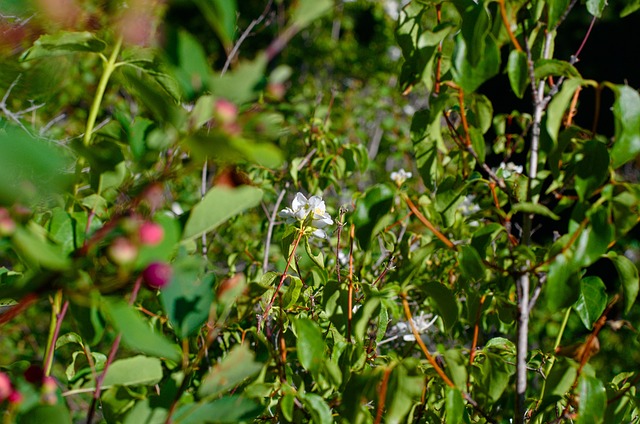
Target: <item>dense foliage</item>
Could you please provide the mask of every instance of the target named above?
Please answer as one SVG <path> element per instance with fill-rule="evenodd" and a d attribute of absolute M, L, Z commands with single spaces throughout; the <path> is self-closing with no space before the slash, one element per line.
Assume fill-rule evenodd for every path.
<path fill-rule="evenodd" d="M 580 62 L 600 21 L 616 25 L 635 18 L 640 1 L 570 0 L 445 0 L 381 1 L 89 0 L 5 0 L 0 6 L 0 409 L 4 422 L 39 423 L 99 422 L 118 423 L 306 422 L 331 423 L 637 422 L 640 418 L 639 385 L 637 230 L 640 191 L 635 164 L 640 151 L 640 93 L 616 72 L 590 75 L 594 68 Z M 603 48 L 600 62 L 621 60 Z M 614 39 L 629 56 L 636 47 Z M 623 78 L 633 78 L 639 70 L 630 68 Z"/>

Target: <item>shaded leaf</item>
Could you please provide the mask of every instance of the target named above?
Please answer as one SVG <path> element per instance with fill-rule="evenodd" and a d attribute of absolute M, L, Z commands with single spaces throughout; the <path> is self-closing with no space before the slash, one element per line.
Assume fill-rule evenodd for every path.
<path fill-rule="evenodd" d="M 634 159 L 640 152 L 640 94 L 633 88 L 626 85 L 617 85 L 613 87 L 617 97 L 613 107 L 613 111 L 615 126 L 615 141 L 611 153 L 612 165 L 615 169 Z"/>
<path fill-rule="evenodd" d="M 582 279 L 580 283 L 580 294 L 578 300 L 573 306 L 586 328 L 591 329 L 593 325 L 599 318 L 606 308 L 607 302 L 606 286 L 602 280 L 598 277 L 590 276 Z"/>
<path fill-rule="evenodd" d="M 529 83 L 529 72 L 527 56 L 525 52 L 513 49 L 509 55 L 507 69 L 511 89 L 518 98 L 522 98 Z"/>
<path fill-rule="evenodd" d="M 456 298 L 450 289 L 444 285 L 437 282 L 427 282 L 422 286 L 424 291 L 433 301 L 438 313 L 443 319 L 446 329 L 449 331 L 458 319 L 458 307 Z"/>
<path fill-rule="evenodd" d="M 68 256 L 64 254 L 61 247 L 53 244 L 49 242 L 35 232 L 38 228 L 34 222 L 29 228 L 18 227 L 13 235 L 12 240 L 15 250 L 29 263 L 45 268 L 56 270 L 63 270 L 68 269 L 71 265 L 71 261 Z"/>
<path fill-rule="evenodd" d="M 449 424 L 454 424 L 463 423 L 464 419 L 465 405 L 460 390 L 453 388 L 446 388 L 446 414 L 447 420 L 445 421 Z"/>
<path fill-rule="evenodd" d="M 332 0 L 300 0 L 293 11 L 291 19 L 292 24 L 301 29 L 307 26 L 313 21 L 317 19 L 327 12 L 333 5 Z"/>
<path fill-rule="evenodd" d="M 624 256 L 616 254 L 615 252 L 610 252 L 606 255 L 613 263 L 616 269 L 622 286 L 624 297 L 624 309 L 625 313 L 629 313 L 636 300 L 640 287 L 640 282 L 638 269 L 634 263 Z"/>
<path fill-rule="evenodd" d="M 546 128 L 549 135 L 555 144 L 557 142 L 559 130 L 566 110 L 570 103 L 572 97 L 574 93 L 582 83 L 582 81 L 578 79 L 567 79 L 563 84 L 558 94 L 553 98 L 549 104 L 546 122 Z"/>
<path fill-rule="evenodd" d="M 483 280 L 485 268 L 481 258 L 477 251 L 471 246 L 462 246 L 460 249 L 459 260 L 461 273 L 467 278 L 472 281 Z"/>
<path fill-rule="evenodd" d="M 301 397 L 301 401 L 311 415 L 313 423 L 322 424 L 329 424 L 333 423 L 333 419 L 330 407 L 321 396 L 313 393 L 304 393 Z"/>
<path fill-rule="evenodd" d="M 21 60 L 25 61 L 39 58 L 70 54 L 81 52 L 92 52 L 97 53 L 103 51 L 106 47 L 106 43 L 98 38 L 91 32 L 59 32 L 54 35 L 41 35 L 28 50 L 21 56 Z"/>
<path fill-rule="evenodd" d="M 24 414 L 20 416 L 17 422 L 20 424 L 40 424 L 44 423 L 51 424 L 71 424 L 72 422 L 71 416 L 65 404 L 57 404 L 55 405 L 37 405 Z"/>
<path fill-rule="evenodd" d="M 482 59 L 477 65 L 473 65 L 468 58 L 468 48 L 464 39 L 460 35 L 456 39 L 456 50 L 454 51 L 452 72 L 456 82 L 464 91 L 469 92 L 477 90 L 485 81 L 498 74 L 500 67 L 500 54 L 498 46 L 493 37 L 490 35 L 486 37 L 485 48 L 482 55 Z"/>
<path fill-rule="evenodd" d="M 174 423 L 181 424 L 227 423 L 232 424 L 240 422 L 250 422 L 261 414 L 264 408 L 253 400 L 239 395 L 233 395 L 210 401 L 206 401 L 183 405 L 176 411 Z"/>
<path fill-rule="evenodd" d="M 609 174 L 609 153 L 605 144 L 595 140 L 589 140 L 584 145 L 582 151 L 582 159 L 576 165 L 576 190 L 581 201 L 588 199 L 591 195 L 607 178 Z"/>
<path fill-rule="evenodd" d="M 301 365 L 306 369 L 310 371 L 320 371 L 324 366 L 324 349 L 325 343 L 319 326 L 312 320 L 305 318 L 300 318 L 295 321 L 297 355 Z"/>
<path fill-rule="evenodd" d="M 535 62 L 534 77 L 538 80 L 544 79 L 550 76 L 562 76 L 574 78 L 580 78 L 580 75 L 576 68 L 572 65 L 569 62 L 555 59 L 541 59 Z"/>
<path fill-rule="evenodd" d="M 208 374 L 203 379 L 200 387 L 198 393 L 200 397 L 219 395 L 233 388 L 241 383 L 246 379 L 259 372 L 262 368 L 264 364 L 256 362 L 254 352 L 250 350 L 246 344 L 235 345 L 224 358 L 214 366 Z"/>

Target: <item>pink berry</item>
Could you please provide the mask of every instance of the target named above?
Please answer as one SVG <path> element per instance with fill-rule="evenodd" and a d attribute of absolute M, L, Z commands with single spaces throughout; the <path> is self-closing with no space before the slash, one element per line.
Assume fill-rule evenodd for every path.
<path fill-rule="evenodd" d="M 143 278 L 146 284 L 151 288 L 156 289 L 160 289 L 166 286 L 170 282 L 172 274 L 172 269 L 170 265 L 166 263 L 160 262 L 153 262 L 147 266 L 143 272 Z"/>
<path fill-rule="evenodd" d="M 9 403 L 14 404 L 18 404 L 22 402 L 24 398 L 22 394 L 19 391 L 15 390 L 10 393 L 7 399 Z"/>
<path fill-rule="evenodd" d="M 159 244 L 164 238 L 164 230 L 162 226 L 156 223 L 152 222 L 143 222 L 139 229 L 139 237 L 140 241 L 143 245 L 147 245 L 152 246 Z"/>
<path fill-rule="evenodd" d="M 0 372 L 0 403 L 4 400 L 9 398 L 13 391 L 12 385 L 8 375 L 2 372 Z"/>
<path fill-rule="evenodd" d="M 114 239 L 108 249 L 108 257 L 117 265 L 130 265 L 136 260 L 138 253 L 138 248 L 127 237 L 119 237 Z"/>
<path fill-rule="evenodd" d="M 224 125 L 232 124 L 236 121 L 238 113 L 238 109 L 236 105 L 224 99 L 218 99 L 214 106 L 214 116 L 218 122 Z"/>

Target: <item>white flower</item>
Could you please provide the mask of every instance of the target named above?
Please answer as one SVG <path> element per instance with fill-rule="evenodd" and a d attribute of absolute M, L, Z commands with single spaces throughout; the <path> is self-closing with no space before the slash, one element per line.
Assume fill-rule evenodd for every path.
<path fill-rule="evenodd" d="M 522 174 L 524 171 L 523 166 L 514 164 L 513 162 L 502 162 L 500 165 L 499 170 L 502 170 L 502 177 L 505 178 L 509 178 L 513 173 Z"/>
<path fill-rule="evenodd" d="M 475 195 L 467 195 L 462 202 L 458 208 L 458 209 L 462 214 L 464 216 L 469 216 L 479 211 L 480 211 L 480 206 L 474 203 Z"/>
<path fill-rule="evenodd" d="M 310 218 L 310 225 L 314 230 L 312 235 L 326 239 L 326 233 L 321 229 L 333 224 L 332 218 L 326 211 L 326 205 L 320 196 L 312 196 L 308 199 L 299 191 L 292 202 L 291 208 L 285 208 L 279 212 L 279 216 L 286 219 L 286 223 L 303 222 Z"/>
<path fill-rule="evenodd" d="M 412 177 L 412 173 L 411 172 L 407 172 L 403 169 L 400 169 L 400 170 L 396 172 L 392 172 L 390 175 L 391 180 L 395 182 L 397 186 L 401 186 L 407 179 Z"/>

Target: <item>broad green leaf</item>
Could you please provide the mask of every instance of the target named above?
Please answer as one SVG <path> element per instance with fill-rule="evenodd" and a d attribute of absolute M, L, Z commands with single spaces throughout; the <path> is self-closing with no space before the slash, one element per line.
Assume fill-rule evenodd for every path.
<path fill-rule="evenodd" d="M 554 220 L 558 220 L 561 218 L 554 213 L 545 206 L 541 204 L 537 203 L 526 202 L 522 202 L 514 205 L 511 209 L 510 215 L 512 215 L 519 212 L 539 215 L 544 216 L 550 218 Z"/>
<path fill-rule="evenodd" d="M 431 298 L 438 313 L 442 317 L 446 329 L 449 331 L 458 320 L 458 305 L 456 297 L 449 288 L 444 285 L 437 282 L 426 282 L 421 286 L 425 294 Z"/>
<path fill-rule="evenodd" d="M 609 174 L 609 154 L 606 145 L 596 140 L 589 140 L 584 145 L 582 152 L 582 158 L 576 165 L 576 190 L 579 196 L 580 201 L 585 202 L 591 195 L 607 178 Z"/>
<path fill-rule="evenodd" d="M 634 159 L 640 152 L 640 94 L 633 88 L 626 85 L 618 85 L 613 87 L 617 97 L 613 107 L 613 111 L 615 126 L 615 141 L 611 151 L 612 167 L 617 168 Z"/>
<path fill-rule="evenodd" d="M 446 388 L 446 414 L 447 420 L 445 421 L 449 424 L 454 424 L 463 423 L 464 419 L 465 405 L 460 390 L 453 388 Z"/>
<path fill-rule="evenodd" d="M 387 410 L 385 417 L 385 423 L 401 423 L 406 422 L 406 417 L 419 399 L 423 392 L 425 381 L 424 371 L 418 366 L 418 362 L 414 359 L 405 359 L 392 370 L 388 383 L 386 402 Z"/>
<path fill-rule="evenodd" d="M 178 337 L 186 338 L 195 334 L 206 321 L 209 316 L 211 305 L 214 299 L 213 288 L 215 281 L 215 274 L 204 274 L 203 260 L 196 256 L 181 257 L 172 264 L 172 275 L 171 280 L 161 293 L 161 301 L 164 309 Z"/>
<path fill-rule="evenodd" d="M 235 424 L 239 422 L 253 422 L 262 412 L 264 408 L 253 400 L 244 397 L 240 395 L 232 395 L 209 401 L 204 401 L 197 403 L 185 404 L 178 408 L 173 421 L 176 424 L 201 424 L 208 423 Z"/>
<path fill-rule="evenodd" d="M 294 305 L 298 299 L 300 295 L 303 285 L 302 281 L 300 278 L 293 276 L 289 276 L 290 283 L 283 297 L 282 304 L 282 308 L 286 309 Z"/>
<path fill-rule="evenodd" d="M 509 384 L 510 376 L 515 373 L 515 367 L 514 363 L 515 357 L 515 345 L 507 339 L 498 337 L 489 340 L 483 349 L 477 355 L 484 355 L 485 359 L 479 366 L 481 376 L 480 378 L 481 390 L 485 392 L 490 399 L 495 402 L 501 397 L 504 391 Z"/>
<path fill-rule="evenodd" d="M 472 281 L 483 280 L 485 268 L 481 258 L 477 251 L 471 246 L 462 246 L 460 250 L 459 256 L 460 270 L 465 277 Z"/>
<path fill-rule="evenodd" d="M 587 0 L 586 5 L 587 5 L 587 9 L 591 15 L 595 17 L 600 18 L 604 9 L 606 4 L 607 4 L 606 0 Z"/>
<path fill-rule="evenodd" d="M 6 126 L 0 129 L 0 171 L 0 204 L 10 205 L 19 202 L 28 204 L 50 199 L 52 195 L 60 192 L 68 186 L 71 181 L 73 169 L 73 159 L 71 155 L 49 142 L 31 136 L 23 130 L 12 126 Z"/>
<path fill-rule="evenodd" d="M 151 355 L 172 360 L 178 362 L 181 357 L 180 350 L 163 335 L 152 329 L 147 321 L 136 311 L 130 306 L 123 301 L 111 298 L 103 298 L 102 306 L 112 324 L 121 335 L 123 343 L 130 349 Z"/>
<path fill-rule="evenodd" d="M 467 370 L 468 360 L 459 349 L 449 349 L 443 353 L 447 369 L 447 373 L 451 378 L 458 390 L 466 390 L 466 386 L 468 375 Z"/>
<path fill-rule="evenodd" d="M 209 84 L 212 77 L 212 71 L 207 59 L 207 55 L 199 41 L 191 34 L 183 30 L 169 33 L 169 37 L 166 49 L 169 61 L 174 66 L 173 70 L 175 76 L 187 98 L 191 99 L 197 94 L 209 88 Z"/>
<path fill-rule="evenodd" d="M 221 97 L 237 104 L 242 104 L 250 101 L 257 97 L 257 87 L 262 81 L 266 72 L 267 62 L 266 54 L 259 54 L 252 62 L 243 62 L 231 71 L 222 76 L 215 76 L 211 78 L 211 94 L 217 97 Z"/>
<path fill-rule="evenodd" d="M 599 207 L 595 211 L 591 211 L 588 215 L 590 222 L 578 237 L 573 246 L 574 255 L 573 259 L 577 265 L 582 267 L 590 265 L 600 258 L 600 256 L 606 253 L 609 245 L 613 238 L 613 224 L 609 222 L 608 213 L 607 209 L 603 207 Z"/>
<path fill-rule="evenodd" d="M 498 74 L 500 67 L 500 51 L 493 37 L 490 34 L 486 39 L 484 51 L 482 55 L 482 59 L 478 64 L 474 65 L 469 62 L 469 55 L 468 48 L 464 39 L 461 35 L 456 38 L 456 50 L 454 51 L 452 72 L 456 83 L 466 92 L 471 92 L 477 90 L 485 81 Z"/>
<path fill-rule="evenodd" d="M 25 61 L 39 58 L 70 54 L 81 52 L 89 52 L 98 53 L 102 51 L 106 48 L 106 43 L 98 38 L 91 32 L 59 32 L 54 35 L 42 35 L 34 43 L 34 45 L 30 48 L 21 56 L 21 60 Z"/>
<path fill-rule="evenodd" d="M 183 240 L 187 240 L 195 238 L 214 229 L 221 224 L 238 214 L 250 208 L 257 206 L 262 199 L 263 193 L 260 189 L 250 186 L 241 186 L 234 189 L 230 189 L 225 187 L 217 186 L 209 190 L 203 199 L 192 209 L 184 229 Z"/>
<path fill-rule="evenodd" d="M 547 302 L 550 310 L 555 311 L 571 306 L 577 300 L 579 292 L 579 282 L 576 273 L 579 268 L 575 263 L 571 252 L 566 252 L 557 256 L 550 265 L 547 279 L 546 288 Z"/>
<path fill-rule="evenodd" d="M 233 388 L 241 383 L 246 379 L 258 373 L 262 369 L 263 364 L 255 361 L 255 355 L 246 344 L 241 344 L 233 347 L 229 352 L 221 361 L 214 365 L 210 372 L 203 378 L 198 394 L 201 397 L 210 396 L 212 397 L 223 393 Z"/>
<path fill-rule="evenodd" d="M 311 416 L 313 424 L 330 424 L 334 422 L 330 408 L 322 396 L 312 393 L 307 392 L 301 396 L 301 400 L 305 408 Z"/>
<path fill-rule="evenodd" d="M 513 49 L 509 55 L 507 69 L 510 84 L 513 92 L 518 98 L 522 98 L 529 83 L 529 75 L 528 60 L 525 52 Z"/>
<path fill-rule="evenodd" d="M 370 321 L 375 317 L 377 312 L 380 311 L 381 305 L 380 297 L 369 297 L 353 316 L 353 335 L 356 340 L 363 341 L 367 339 L 367 333 L 369 329 Z"/>
<path fill-rule="evenodd" d="M 580 295 L 573 307 L 582 321 L 586 328 L 590 330 L 606 308 L 607 300 L 606 288 L 604 282 L 598 277 L 590 276 L 582 279 L 580 283 Z"/>
<path fill-rule="evenodd" d="M 115 385 L 128 386 L 153 385 L 158 383 L 162 378 L 163 374 L 161 361 L 155 358 L 138 355 L 133 357 L 121 359 L 114 362 L 110 365 L 102 385 L 104 389 Z M 90 387 L 94 387 L 93 383 Z"/>
<path fill-rule="evenodd" d="M 371 233 L 379 220 L 391 209 L 394 193 L 387 184 L 378 184 L 366 190 L 364 197 L 357 200 L 355 210 L 352 216 L 353 222 L 356 227 L 356 236 L 361 245 L 364 250 L 368 248 L 372 238 L 375 234 Z"/>
<path fill-rule="evenodd" d="M 547 377 L 547 382 L 545 392 L 543 395 L 543 399 L 547 398 L 557 400 L 565 396 L 566 394 L 571 388 L 577 376 L 577 364 L 573 361 L 565 357 L 557 357 L 553 367 L 550 373 Z"/>
<path fill-rule="evenodd" d="M 560 92 L 550 101 L 547 113 L 546 126 L 547 131 L 554 143 L 557 143 L 559 130 L 566 110 L 575 92 L 582 83 L 582 81 L 578 79 L 567 79 L 563 84 Z"/>
<path fill-rule="evenodd" d="M 607 395 L 602 381 L 594 377 L 583 374 L 580 377 L 578 385 L 579 397 L 579 401 L 578 416 L 576 422 L 578 424 L 599 424 L 603 422 L 604 414 L 607 404 Z"/>
<path fill-rule="evenodd" d="M 310 371 L 320 371 L 324 366 L 324 350 L 325 344 L 320 327 L 313 321 L 307 318 L 300 318 L 295 321 L 297 355 L 301 365 L 306 369 Z"/>
<path fill-rule="evenodd" d="M 71 261 L 67 255 L 65 255 L 60 246 L 52 244 L 38 234 L 39 227 L 34 223 L 27 228 L 18 227 L 12 237 L 13 246 L 18 253 L 24 258 L 26 262 L 45 268 L 56 270 L 63 270 L 68 269 L 71 265 Z"/>
<path fill-rule="evenodd" d="M 45 423 L 50 424 L 71 424 L 72 422 L 71 416 L 65 404 L 57 404 L 55 405 L 37 405 L 30 409 L 24 414 L 19 417 L 18 424 L 41 424 Z"/>
<path fill-rule="evenodd" d="M 291 19 L 292 25 L 300 29 L 305 27 L 323 15 L 333 6 L 333 2 L 330 0 L 300 0 L 293 11 Z"/>
<path fill-rule="evenodd" d="M 142 423 L 147 424 L 164 424 L 168 413 L 168 409 L 156 406 L 152 406 L 152 401 L 148 397 L 137 402 L 124 418 L 123 424 L 138 424 Z"/>
<path fill-rule="evenodd" d="M 634 263 L 625 256 L 619 255 L 614 252 L 610 252 L 606 255 L 613 263 L 616 269 L 622 286 L 624 297 L 624 308 L 625 314 L 629 313 L 636 300 L 640 287 L 640 282 L 638 269 Z"/>
<path fill-rule="evenodd" d="M 545 3 L 548 5 L 548 18 L 547 27 L 551 30 L 555 30 L 557 25 L 560 23 L 560 20 L 567 10 L 570 2 L 570 0 L 554 0 Z"/>
<path fill-rule="evenodd" d="M 626 5 L 622 11 L 620 13 L 620 17 L 625 17 L 633 13 L 639 9 L 640 9 L 640 0 L 630 0 Z"/>
<path fill-rule="evenodd" d="M 236 28 L 237 10 L 236 0 L 194 0 L 195 4 L 199 7 L 203 15 L 213 29 L 224 46 L 228 49 L 232 47 Z"/>
<path fill-rule="evenodd" d="M 218 162 L 233 163 L 244 163 L 248 162 L 255 163 L 267 168 L 277 168 L 283 163 L 283 156 L 281 150 L 275 145 L 269 142 L 256 141 L 242 136 L 237 136 L 226 133 L 222 130 L 214 128 L 210 130 L 202 130 L 188 136 L 184 141 L 194 154 L 194 158 L 199 158 L 203 160 L 211 158 Z"/>
<path fill-rule="evenodd" d="M 576 68 L 572 65 L 569 62 L 555 59 L 541 59 L 535 62 L 534 75 L 537 80 L 541 80 L 551 76 L 563 76 L 571 78 L 580 78 L 580 75 Z"/>

